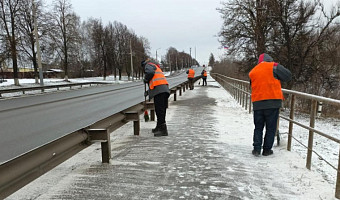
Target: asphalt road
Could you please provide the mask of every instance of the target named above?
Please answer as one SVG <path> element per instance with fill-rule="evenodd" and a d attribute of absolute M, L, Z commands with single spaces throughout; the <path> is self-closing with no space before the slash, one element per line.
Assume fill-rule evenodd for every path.
<path fill-rule="evenodd" d="M 64 91 L 32 96 L 26 96 L 19 98 L 0 100 L 0 134 L 1 138 L 0 143 L 0 164 L 4 163 L 30 151 L 33 150 L 73 132 L 89 126 L 100 120 L 119 112 L 144 101 L 144 85 L 142 81 L 137 81 L 132 83 L 117 85 L 106 85 L 76 90 Z M 184 72 L 174 76 L 168 77 L 169 87 L 171 88 L 185 81 L 187 76 Z M 199 76 L 201 69 L 196 69 L 196 76 Z"/>

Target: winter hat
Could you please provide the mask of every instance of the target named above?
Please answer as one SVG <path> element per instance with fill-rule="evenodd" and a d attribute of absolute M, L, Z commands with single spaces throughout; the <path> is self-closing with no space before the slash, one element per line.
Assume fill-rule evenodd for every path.
<path fill-rule="evenodd" d="M 258 63 L 261 63 L 263 61 L 268 62 L 272 62 L 273 60 L 273 58 L 267 54 L 265 53 L 264 53 L 260 55 L 258 61 Z"/>

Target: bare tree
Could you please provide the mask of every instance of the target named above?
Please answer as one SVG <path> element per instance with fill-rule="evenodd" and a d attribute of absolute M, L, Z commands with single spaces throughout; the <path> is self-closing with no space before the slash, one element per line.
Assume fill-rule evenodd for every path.
<path fill-rule="evenodd" d="M 1 8 L 0 15 L 1 27 L 4 32 L 1 32 L 1 36 L 5 38 L 3 41 L 6 41 L 8 45 L 10 52 L 12 62 L 14 81 L 15 85 L 19 85 L 18 74 L 19 70 L 18 66 L 18 62 L 17 47 L 19 39 L 19 33 L 17 24 L 20 20 L 20 12 L 23 5 L 22 6 L 23 2 L 22 0 L 1 0 L 0 3 Z"/>
<path fill-rule="evenodd" d="M 317 70 L 312 69 L 322 64 L 317 62 L 318 55 L 320 51 L 316 49 L 329 37 L 334 34 L 335 29 L 330 29 L 332 23 L 340 14 L 339 7 L 337 11 L 333 10 L 329 17 L 323 8 L 323 5 L 319 2 L 307 2 L 295 0 L 274 0 L 271 8 L 273 15 L 271 16 L 277 20 L 273 24 L 275 28 L 272 30 L 278 30 L 279 35 L 274 33 L 272 39 L 273 43 L 272 48 L 273 55 L 278 58 L 282 64 L 292 71 L 294 80 L 287 86 L 290 88 L 296 83 L 301 84 L 311 79 L 310 73 L 317 73 Z M 320 9 L 324 16 L 323 18 L 316 19 L 318 9 Z M 276 42 L 274 38 L 280 38 Z"/>
<path fill-rule="evenodd" d="M 271 2 L 268 0 L 232 0 L 222 3 L 223 7 L 217 10 L 221 13 L 224 21 L 221 31 L 219 35 L 221 38 L 221 44 L 229 47 L 229 53 L 236 55 L 243 55 L 244 59 L 248 61 L 245 65 L 249 65 L 254 62 L 254 58 L 259 56 L 262 53 L 266 51 L 267 46 L 268 42 L 267 40 L 270 28 L 272 28 L 269 25 L 271 21 L 270 15 L 271 15 L 268 2 Z"/>
<path fill-rule="evenodd" d="M 116 33 L 115 38 L 117 46 L 116 45 L 116 50 L 117 54 L 116 59 L 117 67 L 119 75 L 119 80 L 121 80 L 122 72 L 123 69 L 128 69 L 130 48 L 129 41 L 129 35 L 130 33 L 126 25 L 121 24 L 123 23 L 117 22 L 115 20 L 114 24 L 115 30 L 116 28 Z"/>
<path fill-rule="evenodd" d="M 317 60 L 321 52 L 319 46 L 323 44 L 325 40 L 333 34 L 336 29 L 330 29 L 335 20 L 340 14 L 339 7 L 327 14 L 323 8 L 323 5 L 317 0 L 313 2 L 301 0 L 229 0 L 219 11 L 224 19 L 224 23 L 220 33 L 222 45 L 230 46 L 229 51 L 231 55 L 238 55 L 238 60 L 241 61 L 241 73 L 247 73 L 256 64 L 258 55 L 265 52 L 270 54 L 278 61 L 292 71 L 293 75 L 293 80 L 286 86 L 291 89 L 296 83 L 303 84 L 310 80 L 316 72 L 317 65 L 320 66 Z M 324 16 L 317 18 L 318 8 Z"/>
<path fill-rule="evenodd" d="M 22 36 L 20 42 L 19 49 L 22 54 L 23 52 L 23 57 L 27 57 L 33 64 L 34 70 L 35 83 L 39 84 L 38 83 L 39 78 L 37 58 L 37 53 L 35 48 L 36 44 L 34 33 L 34 19 L 32 5 L 32 0 L 22 0 L 25 2 L 22 8 L 21 17 L 22 15 L 19 28 Z M 36 4 L 37 21 L 39 29 L 38 33 L 39 35 L 39 39 L 47 35 L 48 29 L 46 22 L 46 16 L 43 12 L 42 5 L 42 1 L 37 1 Z"/>
<path fill-rule="evenodd" d="M 55 29 L 50 32 L 51 44 L 51 48 L 56 51 L 57 55 L 61 62 L 64 70 L 65 76 L 65 80 L 68 81 L 69 71 L 69 57 L 72 51 L 77 47 L 77 43 L 80 39 L 78 28 L 80 24 L 80 20 L 78 16 L 72 11 L 72 7 L 68 0 L 56 0 L 54 3 L 54 9 L 51 16 L 52 21 L 55 25 Z"/>
<path fill-rule="evenodd" d="M 98 70 L 103 73 L 100 73 L 103 75 L 103 79 L 106 80 L 107 62 L 107 47 L 108 29 L 107 29 L 103 26 L 102 21 L 98 19 L 94 19 L 93 21 L 92 19 L 92 27 L 91 38 L 93 42 L 94 53 L 93 57 L 96 64 L 99 69 Z"/>

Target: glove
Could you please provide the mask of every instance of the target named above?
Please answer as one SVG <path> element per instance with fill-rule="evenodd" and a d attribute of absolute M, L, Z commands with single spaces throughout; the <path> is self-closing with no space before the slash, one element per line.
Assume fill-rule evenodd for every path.
<path fill-rule="evenodd" d="M 148 91 L 145 91 L 144 94 L 145 97 L 149 95 Z"/>

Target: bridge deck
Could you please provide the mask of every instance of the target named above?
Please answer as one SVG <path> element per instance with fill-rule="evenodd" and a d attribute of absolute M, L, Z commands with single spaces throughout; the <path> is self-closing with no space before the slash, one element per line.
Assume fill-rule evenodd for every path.
<path fill-rule="evenodd" d="M 320 174 L 314 171 L 308 171 L 305 167 L 305 161 L 296 154 L 285 150 L 286 140 L 281 140 L 281 146 L 274 146 L 274 155 L 266 157 L 255 157 L 251 154 L 253 125 L 251 114 L 241 108 L 228 93 L 209 77 L 207 87 L 196 85 L 194 90 L 189 90 L 177 97 L 177 102 L 171 101 L 167 115 L 169 137 L 154 138 L 150 130 L 155 126 L 155 122 L 146 122 L 142 119 L 140 136 L 133 136 L 132 123 L 127 124 L 112 134 L 112 159 L 110 164 L 102 164 L 100 157 L 100 146 L 96 144 L 91 146 L 67 161 L 9 197 L 8 199 L 243 199 L 332 199 L 334 195 L 334 187 L 323 180 Z"/>

